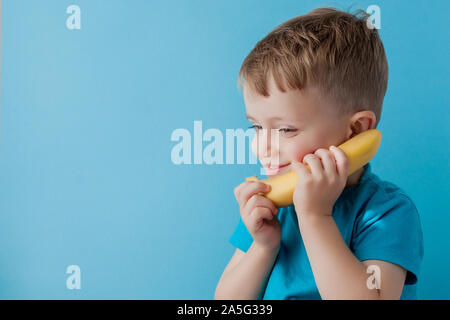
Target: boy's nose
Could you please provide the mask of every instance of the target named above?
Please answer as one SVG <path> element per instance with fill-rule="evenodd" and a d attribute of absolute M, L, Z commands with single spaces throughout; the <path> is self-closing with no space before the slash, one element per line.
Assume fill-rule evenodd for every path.
<path fill-rule="evenodd" d="M 272 129 L 262 129 L 262 133 L 258 141 L 260 153 L 262 158 L 267 158 L 272 157 L 278 154 L 279 148 L 279 135 L 278 130 Z"/>

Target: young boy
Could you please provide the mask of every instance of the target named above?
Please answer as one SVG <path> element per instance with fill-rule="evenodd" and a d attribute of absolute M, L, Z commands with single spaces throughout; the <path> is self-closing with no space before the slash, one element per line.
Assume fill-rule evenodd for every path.
<path fill-rule="evenodd" d="M 270 191 L 270 187 L 259 181 L 245 181 L 233 190 L 240 207 L 240 222 L 229 240 L 237 249 L 223 272 L 215 292 L 215 299 L 415 299 L 418 274 L 423 255 L 423 240 L 419 215 L 413 202 L 404 191 L 392 183 L 382 180 L 373 173 L 370 162 L 347 178 L 348 158 L 337 146 L 359 133 L 376 127 L 379 122 L 384 96 L 387 88 L 388 68 L 383 45 L 376 30 L 366 23 L 368 14 L 354 15 L 329 8 L 321 8 L 290 20 L 277 27 L 258 43 L 244 61 L 239 74 L 247 115 L 256 131 L 251 147 L 270 178 L 296 169 L 298 181 L 293 197 L 294 205 L 277 209 L 272 202 L 261 194 Z M 268 136 L 274 129 L 279 131 L 279 142 L 272 145 Z"/>

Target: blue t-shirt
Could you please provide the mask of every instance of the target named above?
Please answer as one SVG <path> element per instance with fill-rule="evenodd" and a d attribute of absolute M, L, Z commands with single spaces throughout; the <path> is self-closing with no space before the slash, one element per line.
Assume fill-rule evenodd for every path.
<path fill-rule="evenodd" d="M 344 189 L 333 207 L 332 215 L 346 244 L 357 258 L 361 261 L 375 259 L 393 263 L 402 267 L 407 270 L 407 274 L 401 297 L 401 299 L 417 299 L 416 290 L 420 266 L 423 256 L 423 238 L 419 214 L 412 200 L 406 195 L 404 191 L 392 183 L 380 180 L 378 176 L 371 172 L 371 163 L 364 165 L 365 170 L 358 184 Z M 281 243 L 279 252 L 266 284 L 263 299 L 277 300 L 294 299 L 321 299 L 300 233 L 296 213 L 293 205 L 286 207 L 280 208 L 277 216 L 281 225 Z M 242 251 L 247 252 L 253 240 L 241 218 L 229 242 Z M 381 274 L 381 286 L 384 281 Z"/>

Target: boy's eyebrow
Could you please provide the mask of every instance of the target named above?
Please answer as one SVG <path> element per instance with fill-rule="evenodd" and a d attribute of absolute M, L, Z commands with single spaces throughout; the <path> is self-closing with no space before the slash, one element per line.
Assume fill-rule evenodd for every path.
<path fill-rule="evenodd" d="M 248 114 L 246 114 L 247 119 L 257 120 L 255 118 Z M 282 120 L 282 118 L 280 117 L 271 117 L 270 119 L 269 117 L 269 121 L 271 119 L 278 120 Z"/>

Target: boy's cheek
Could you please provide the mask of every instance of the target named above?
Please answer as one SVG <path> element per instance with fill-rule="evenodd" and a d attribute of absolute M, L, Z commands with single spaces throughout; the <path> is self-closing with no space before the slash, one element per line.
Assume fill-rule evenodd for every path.
<path fill-rule="evenodd" d="M 251 145 L 251 149 L 253 153 L 256 157 L 258 157 L 257 148 L 257 141 L 256 136 L 252 141 Z"/>
<path fill-rule="evenodd" d="M 309 149 L 301 148 L 300 150 L 297 146 L 296 148 L 292 148 L 292 150 L 289 150 L 289 154 L 291 155 L 291 162 L 293 161 L 302 162 L 304 156 L 310 153 Z"/>

